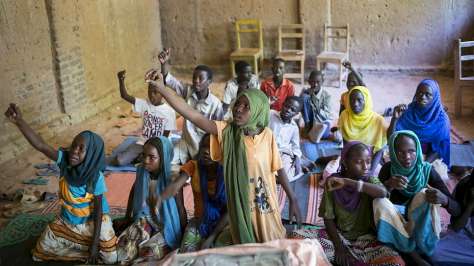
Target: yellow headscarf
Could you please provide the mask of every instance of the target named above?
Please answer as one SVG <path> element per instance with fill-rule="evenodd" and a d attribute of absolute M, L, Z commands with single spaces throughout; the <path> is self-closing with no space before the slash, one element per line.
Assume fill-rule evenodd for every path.
<path fill-rule="evenodd" d="M 385 121 L 383 117 L 372 110 L 373 105 L 370 93 L 366 87 L 360 86 L 356 86 L 349 91 L 347 98 L 350 99 L 350 95 L 356 90 L 361 92 L 364 97 L 365 101 L 364 109 L 361 113 L 357 114 L 354 113 L 349 104 L 345 110 L 341 114 L 339 118 L 338 125 L 341 130 L 344 141 L 360 141 L 367 145 L 374 146 L 374 152 L 376 152 L 386 145 L 387 141 Z"/>

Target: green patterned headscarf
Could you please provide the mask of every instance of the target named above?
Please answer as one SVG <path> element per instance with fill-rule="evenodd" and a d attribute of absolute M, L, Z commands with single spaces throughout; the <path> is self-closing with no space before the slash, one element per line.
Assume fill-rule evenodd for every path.
<path fill-rule="evenodd" d="M 407 188 L 403 190 L 399 192 L 407 197 L 412 197 L 422 189 L 426 187 L 428 182 L 431 170 L 431 164 L 423 161 L 423 156 L 420 142 L 417 136 L 413 131 L 407 130 L 401 130 L 393 133 L 389 140 L 389 147 L 391 163 L 391 175 L 401 175 L 407 177 L 408 183 Z M 398 160 L 396 153 L 396 149 L 395 144 L 398 137 L 403 135 L 407 136 L 414 140 L 416 147 L 416 159 L 414 163 L 410 168 L 406 168 L 402 166 Z"/>
<path fill-rule="evenodd" d="M 229 124 L 223 131 L 223 156 L 224 176 L 227 199 L 227 207 L 230 218 L 230 224 L 232 237 L 234 244 L 252 243 L 256 242 L 251 219 L 251 212 L 249 204 L 249 183 L 248 166 L 244 141 L 244 128 L 253 131 L 262 128 L 267 127 L 269 123 L 269 112 L 270 108 L 267 96 L 261 90 L 251 90 L 246 90 L 237 96 L 237 98 L 244 96 L 248 98 L 250 109 L 250 117 L 246 125 L 240 127 L 233 123 Z"/>

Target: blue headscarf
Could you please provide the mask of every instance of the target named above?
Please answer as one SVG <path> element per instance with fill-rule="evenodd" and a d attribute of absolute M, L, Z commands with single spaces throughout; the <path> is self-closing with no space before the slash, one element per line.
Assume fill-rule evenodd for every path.
<path fill-rule="evenodd" d="M 168 246 L 174 249 L 178 247 L 181 236 L 180 218 L 175 198 L 173 197 L 163 201 L 158 215 L 159 219 L 163 224 L 163 232 L 165 240 Z M 173 157 L 173 149 L 170 141 L 165 137 L 152 137 L 145 144 L 151 144 L 157 149 L 160 159 L 160 170 L 157 177 L 156 194 L 159 195 L 171 182 L 171 161 Z M 149 207 L 147 201 L 150 181 L 152 177 L 148 171 L 142 166 L 138 166 L 134 187 L 133 208 L 133 219 L 136 220 L 142 217 L 151 216 Z"/>
<path fill-rule="evenodd" d="M 210 197 L 208 193 L 208 174 L 206 168 L 201 161 L 198 161 L 199 174 L 200 180 L 200 186 L 203 202 L 203 216 L 199 228 L 199 232 L 202 237 L 207 237 L 212 231 L 216 226 L 221 216 L 222 210 L 226 208 L 226 198 L 224 180 L 223 167 L 219 164 L 217 164 L 217 171 L 216 190 L 214 196 Z"/>
<path fill-rule="evenodd" d="M 92 193 L 94 190 L 101 171 L 105 171 L 105 162 L 104 143 L 101 137 L 95 133 L 90 131 L 83 131 L 75 137 L 81 137 L 85 140 L 86 152 L 84 160 L 78 165 L 73 167 L 69 165 L 69 150 L 63 150 L 63 158 L 59 163 L 60 173 L 66 180 L 69 186 L 78 187 L 85 185 L 87 185 L 87 192 Z"/>
<path fill-rule="evenodd" d="M 414 96 L 412 103 L 409 104 L 407 110 L 402 115 L 398 121 L 396 127 L 396 131 L 405 130 L 412 130 L 417 136 L 422 144 L 430 144 L 431 150 L 439 155 L 448 166 L 450 166 L 450 123 L 449 118 L 444 109 L 441 100 L 440 89 L 438 84 L 435 80 L 429 79 L 425 79 L 417 86 L 417 91 L 423 86 L 431 88 L 433 95 L 433 100 L 427 107 L 419 107 Z"/>

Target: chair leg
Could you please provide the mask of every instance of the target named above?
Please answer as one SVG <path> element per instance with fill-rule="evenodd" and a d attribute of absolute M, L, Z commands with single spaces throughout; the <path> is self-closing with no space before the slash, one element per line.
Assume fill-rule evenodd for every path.
<path fill-rule="evenodd" d="M 233 59 L 231 59 L 230 62 L 231 73 L 232 77 L 230 78 L 234 78 L 235 76 L 235 68 L 234 66 L 235 64 Z"/>
<path fill-rule="evenodd" d="M 338 66 L 339 72 L 339 86 L 337 87 L 341 88 L 342 84 L 343 75 L 342 62 L 339 62 Z"/>
<path fill-rule="evenodd" d="M 456 118 L 460 118 L 462 115 L 462 88 L 461 84 L 458 83 L 456 79 L 455 79 L 454 83 L 455 105 L 455 116 Z"/>
<path fill-rule="evenodd" d="M 253 61 L 254 67 L 254 71 L 256 76 L 259 76 L 258 72 L 259 72 L 258 62 L 258 58 L 256 57 L 255 56 Z"/>
<path fill-rule="evenodd" d="M 262 74 L 263 65 L 263 61 L 264 57 L 263 59 L 263 54 L 259 57 L 260 69 L 260 70 L 257 74 L 257 76 L 261 76 L 259 75 Z"/>
<path fill-rule="evenodd" d="M 301 77 L 301 84 L 303 87 L 304 83 L 304 71 L 305 73 L 304 64 L 304 57 L 301 61 L 300 67 L 301 67 L 300 71 Z"/>
<path fill-rule="evenodd" d="M 321 70 L 320 65 L 320 61 L 318 58 L 316 61 L 316 68 L 319 72 Z"/>

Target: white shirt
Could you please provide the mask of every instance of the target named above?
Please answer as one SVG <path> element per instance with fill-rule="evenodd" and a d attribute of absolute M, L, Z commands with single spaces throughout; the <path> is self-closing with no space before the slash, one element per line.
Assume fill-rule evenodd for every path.
<path fill-rule="evenodd" d="M 223 114 L 222 103 L 218 98 L 209 91 L 207 98 L 203 99 L 198 99 L 190 84 L 184 84 L 182 83 L 169 73 L 165 77 L 165 84 L 176 92 L 181 97 L 194 109 L 210 120 L 222 120 Z M 205 132 L 186 119 L 184 123 L 182 139 L 180 140 L 185 142 L 189 153 L 194 158 L 197 155 L 201 138 L 205 135 Z"/>
<path fill-rule="evenodd" d="M 269 126 L 272 130 L 280 153 L 285 153 L 299 157 L 301 157 L 302 153 L 300 148 L 300 144 L 299 129 L 297 125 L 293 119 L 292 119 L 290 123 L 284 123 L 280 116 L 279 112 L 274 110 L 270 110 L 270 121 Z"/>
<path fill-rule="evenodd" d="M 174 110 L 167 104 L 163 104 L 156 106 L 153 105 L 147 100 L 135 98 L 135 103 L 133 107 L 133 111 L 140 114 L 143 119 L 142 136 L 146 139 L 154 137 L 162 136 L 165 130 L 176 130 L 176 114 Z"/>
<path fill-rule="evenodd" d="M 222 102 L 229 105 L 234 102 L 237 95 L 238 89 L 238 85 L 237 78 L 233 78 L 226 83 L 224 90 L 224 94 Z M 260 86 L 258 78 L 256 75 L 252 74 L 249 82 L 247 86 L 251 89 L 260 89 Z"/>

